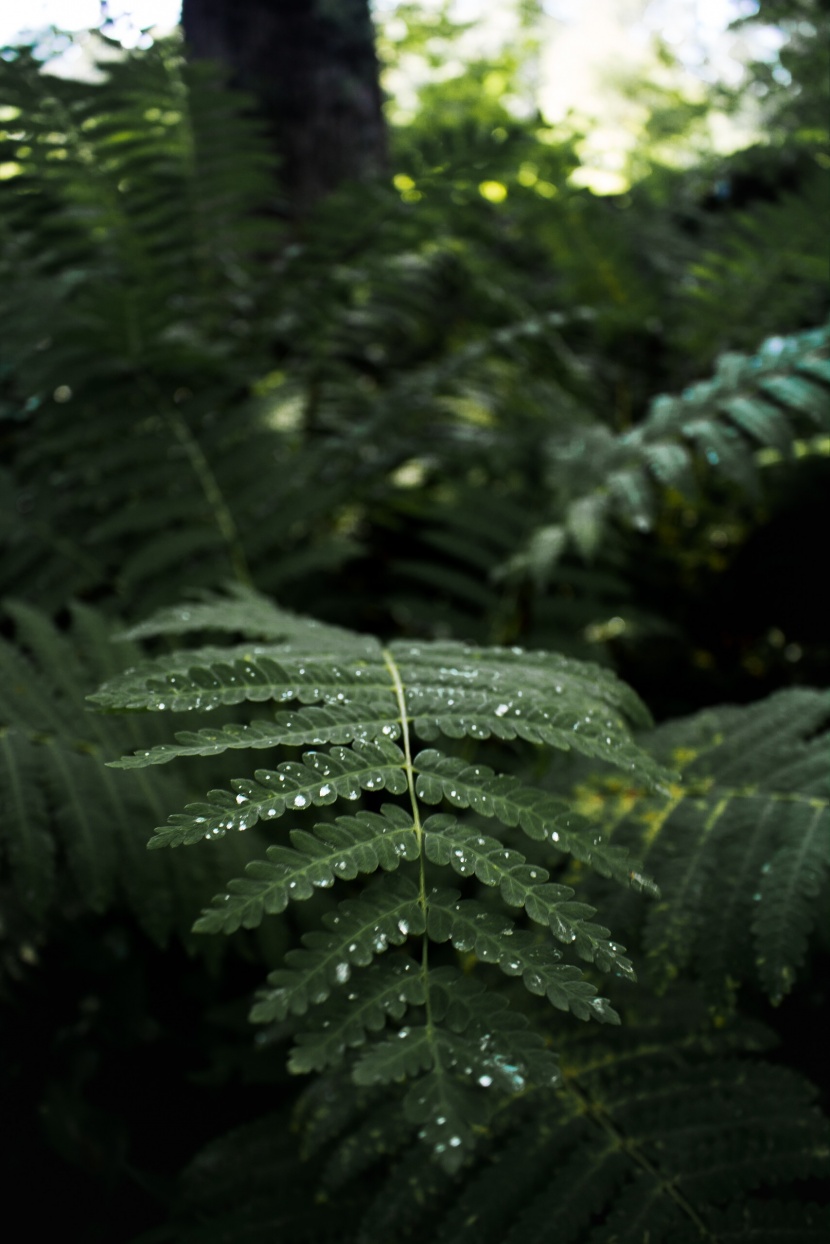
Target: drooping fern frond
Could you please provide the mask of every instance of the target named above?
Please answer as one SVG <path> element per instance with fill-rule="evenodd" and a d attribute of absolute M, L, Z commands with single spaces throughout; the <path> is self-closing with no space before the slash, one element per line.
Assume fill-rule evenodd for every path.
<path fill-rule="evenodd" d="M 652 527 L 662 493 L 669 489 L 692 498 L 709 475 L 737 485 L 745 494 L 758 495 L 760 454 L 774 462 L 793 458 L 799 453 L 810 452 L 810 438 L 824 446 L 830 424 L 830 327 L 784 337 L 770 338 L 754 356 L 722 355 L 713 379 L 690 386 L 678 397 L 661 396 L 653 400 L 644 422 L 620 436 L 598 426 L 550 443 L 551 480 L 555 490 L 558 514 L 556 523 L 539 529 L 524 552 L 514 559 L 513 567 L 529 570 L 542 581 L 570 545 L 586 557 L 592 557 L 601 545 L 607 525 L 614 520 L 644 532 Z"/>
<path fill-rule="evenodd" d="M 190 920 L 182 924 L 180 906 L 207 896 L 229 871 L 241 866 L 251 854 L 246 840 L 230 839 L 213 858 L 206 856 L 183 869 L 170 868 L 165 859 L 148 855 L 144 846 L 147 816 L 159 815 L 171 799 L 186 798 L 186 787 L 172 774 L 116 773 L 104 763 L 114 744 L 130 747 L 159 737 L 153 723 L 132 718 L 117 721 L 90 715 L 84 700 L 89 688 L 114 671 L 115 649 L 110 642 L 113 626 L 88 606 L 73 606 L 71 626 L 61 630 L 32 606 L 7 602 L 7 621 L 14 624 L 14 641 L 0 640 L 0 848 L 4 940 L 37 939 L 52 915 L 64 911 L 99 912 L 125 901 L 147 933 L 162 942 L 174 931 L 187 936 Z"/>
<path fill-rule="evenodd" d="M 656 978 L 664 984 L 691 965 L 716 1000 L 725 1001 L 742 983 L 754 977 L 773 1001 L 779 1002 L 792 988 L 817 922 L 825 921 L 830 869 L 830 696 L 827 692 L 792 688 L 746 708 L 716 708 L 664 725 L 649 738 L 650 750 L 682 773 L 683 783 L 664 796 L 652 796 L 629 784 L 602 784 L 584 787 L 579 806 L 607 836 L 642 855 L 661 888 L 661 899 L 646 912 L 644 941 Z"/>
<path fill-rule="evenodd" d="M 478 1162 L 456 1171 L 420 1162 L 415 1129 L 397 1106 L 403 1088 L 350 1086 L 339 1072 L 324 1076 L 305 1091 L 294 1116 L 301 1161 L 293 1154 L 298 1181 L 322 1169 L 322 1191 L 316 1198 L 315 1238 L 326 1239 L 334 1221 L 347 1244 L 377 1244 L 386 1240 L 434 1239 L 439 1244 L 542 1244 L 554 1237 L 566 1244 L 650 1240 L 655 1244 L 704 1240 L 821 1241 L 830 1225 L 829 1211 L 800 1196 L 799 1180 L 824 1177 L 830 1168 L 828 1122 L 814 1109 L 814 1091 L 798 1076 L 757 1056 L 770 1047 L 770 1033 L 748 1022 L 712 1029 L 693 999 L 681 994 L 652 1007 L 647 1019 L 633 1012 L 611 1043 L 600 1028 L 556 1036 L 563 1053 L 563 1081 L 556 1090 L 513 1098 L 494 1120 Z M 286 1138 L 285 1120 L 270 1116 L 216 1141 L 194 1160 L 183 1181 L 179 1219 L 191 1244 L 212 1244 L 243 1218 L 254 1240 L 265 1239 L 285 1194 L 273 1189 L 273 1157 Z M 226 1194 L 236 1168 L 255 1190 L 243 1209 Z M 515 1064 L 493 1057 L 492 1073 L 514 1079 L 520 1074 Z M 466 1005 L 475 981 L 466 977 L 457 1005 Z M 292 1157 L 286 1153 L 278 1165 L 283 1177 Z M 502 1011 L 486 1029 L 492 1034 Z"/>
<path fill-rule="evenodd" d="M 406 1083 L 404 1113 L 443 1164 L 456 1168 L 510 1086 L 556 1083 L 557 1065 L 518 1005 L 506 1011 L 507 993 L 468 982 L 445 947 L 499 969 L 531 994 L 581 1018 L 617 1023 L 617 1014 L 575 964 L 565 961 L 558 943 L 598 970 L 634 979 L 633 969 L 620 946 L 567 887 L 553 882 L 541 856 L 568 852 L 619 882 L 651 885 L 624 852 L 611 848 L 560 799 L 472 759 L 469 743 L 520 741 L 573 751 L 622 769 L 629 780 L 660 788 L 667 773 L 634 743 L 630 727 L 647 719 L 636 696 L 607 671 L 545 652 L 471 647 L 455 643 L 389 643 L 307 622 L 254 597 L 249 631 L 261 642 L 175 651 L 140 664 L 106 684 L 92 699 L 105 710 L 193 711 L 253 702 L 273 704 L 271 718 L 192 731 L 113 763 L 117 769 L 143 769 L 182 756 L 248 747 L 310 747 L 299 758 L 260 769 L 170 816 L 150 845 L 190 845 L 287 818 L 289 831 L 220 894 L 195 924 L 199 932 L 231 932 L 315 895 L 323 907 L 318 929 L 305 933 L 260 994 L 251 1016 L 259 1022 L 288 1024 L 298 1035 L 289 1065 L 298 1072 L 347 1063 L 356 1085 Z M 141 635 L 185 629 L 242 629 L 237 599 L 182 609 L 141 626 Z M 524 832 L 522 851 L 482 827 L 485 821 Z M 429 745 L 441 736 L 457 746 L 454 756 Z M 360 801 L 357 811 L 333 816 L 337 804 Z M 446 886 L 448 871 L 461 879 L 462 889 Z M 360 875 L 372 879 L 360 888 L 351 883 Z"/>

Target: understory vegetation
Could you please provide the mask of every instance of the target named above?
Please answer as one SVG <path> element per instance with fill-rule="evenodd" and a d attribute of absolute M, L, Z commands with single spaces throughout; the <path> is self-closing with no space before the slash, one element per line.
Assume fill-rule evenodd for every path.
<path fill-rule="evenodd" d="M 768 137 L 732 155 L 671 167 L 647 152 L 628 192 L 603 198 L 578 185 L 579 137 L 510 112 L 486 84 L 519 72 L 508 56 L 423 88 L 414 118 L 390 128 L 390 177 L 342 186 L 299 223 L 284 210 L 277 164 L 248 101 L 170 40 L 110 62 L 94 83 L 45 76 L 32 48 L 0 58 L 0 797 L 0 993 L 9 1185 L 26 1189 L 26 1222 L 45 1231 L 57 1204 L 90 1244 L 440 1241 L 492 1244 L 824 1241 L 830 1228 L 830 1089 L 826 1061 L 830 951 L 830 640 L 819 603 L 830 494 L 830 336 L 826 260 L 829 155 L 813 47 L 799 17 L 784 57 L 794 89 L 763 79 Z M 694 109 L 664 115 L 681 139 Z"/>

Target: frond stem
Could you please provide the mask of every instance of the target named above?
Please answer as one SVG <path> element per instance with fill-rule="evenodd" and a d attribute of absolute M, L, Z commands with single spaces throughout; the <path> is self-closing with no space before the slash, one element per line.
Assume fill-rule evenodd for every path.
<path fill-rule="evenodd" d="M 404 766 L 412 813 L 414 830 L 419 850 L 419 904 L 424 915 L 425 926 L 427 915 L 427 901 L 424 846 L 419 804 L 415 788 L 414 774 L 405 691 L 397 664 L 393 656 L 388 650 L 384 649 L 383 654 L 385 665 L 391 677 L 400 717 L 405 762 Z M 432 1022 L 428 970 L 428 954 L 429 940 L 426 926 L 422 938 L 422 968 L 427 1030 L 432 1033 Z"/>

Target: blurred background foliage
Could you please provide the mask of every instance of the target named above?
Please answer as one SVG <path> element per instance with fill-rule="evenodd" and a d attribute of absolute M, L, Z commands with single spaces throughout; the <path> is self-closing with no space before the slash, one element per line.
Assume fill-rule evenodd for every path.
<path fill-rule="evenodd" d="M 230 92 L 218 70 L 186 57 L 179 36 L 142 35 L 125 54 L 112 21 L 82 47 L 102 54 L 101 71 L 70 76 L 49 60 L 70 42 L 43 34 L 0 53 L 0 596 L 17 601 L 3 620 L 5 695 L 0 740 L 34 762 L 45 750 L 80 802 L 103 799 L 95 826 L 63 808 L 54 783 L 46 801 L 53 880 L 35 880 L 35 909 L 3 883 L 4 996 L 13 1020 L 2 1078 L 25 1104 L 13 1113 L 17 1172 L 38 1156 L 38 1181 L 88 1222 L 87 1240 L 179 1239 L 162 1227 L 176 1173 L 205 1139 L 247 1119 L 267 1083 L 290 1099 L 279 1059 L 250 1042 L 244 1019 L 247 992 L 282 948 L 239 939 L 222 962 L 207 960 L 186 935 L 187 915 L 213 876 L 154 876 L 155 918 L 128 867 L 105 866 L 98 899 L 71 866 L 73 833 L 105 834 L 111 792 L 91 793 L 108 740 L 93 738 L 82 715 L 83 696 L 106 671 L 104 635 L 158 606 L 227 581 L 253 585 L 293 609 L 375 633 L 538 645 L 614 665 L 663 720 L 723 702 L 749 704 L 782 687 L 829 685 L 830 641 L 815 602 L 830 509 L 828 421 L 741 443 L 755 482 L 694 468 L 696 488 L 671 483 L 650 510 L 629 494 L 608 510 L 609 478 L 665 393 L 683 400 L 733 352 L 769 360 L 790 336 L 819 328 L 827 319 L 828 144 L 826 54 L 830 9 L 825 0 L 771 0 L 735 6 L 734 37 L 748 40 L 739 76 L 690 75 L 676 41 L 650 44 L 648 66 L 615 67 L 614 93 L 554 116 L 545 107 L 545 65 L 559 29 L 549 7 L 526 0 L 496 34 L 449 4 L 377 6 L 377 47 L 386 86 L 386 169 L 342 184 L 299 213 L 280 177 L 280 155 L 257 116 L 255 93 Z M 157 791 L 124 795 L 126 837 L 149 832 Z M 814 1023 L 827 999 L 817 971 L 794 1010 Z M 616 101 L 634 106 L 626 140 L 606 157 Z M 59 686 L 58 672 L 72 665 L 77 683 Z M 305 1239 L 324 1229 L 310 1210 Z"/>

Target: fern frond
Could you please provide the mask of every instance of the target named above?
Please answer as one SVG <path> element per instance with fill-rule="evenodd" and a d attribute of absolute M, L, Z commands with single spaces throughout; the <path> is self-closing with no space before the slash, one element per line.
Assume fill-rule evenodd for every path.
<path fill-rule="evenodd" d="M 20 131 L 0 132 L 4 166 L 20 170 L 8 180 L 0 209 L 0 272 L 7 295 L 0 313 L 10 404 L 20 412 L 9 429 L 13 481 L 0 522 L 8 523 L 9 539 L 0 582 L 13 590 L 24 580 L 41 601 L 60 609 L 66 596 L 111 593 L 122 599 L 163 600 L 180 587 L 183 570 L 190 587 L 208 586 L 224 575 L 247 582 L 253 559 L 263 568 L 265 581 L 304 573 L 287 563 L 310 544 L 316 559 L 339 565 L 351 550 L 319 521 L 342 505 L 343 487 L 309 488 L 317 470 L 316 454 L 268 422 L 268 405 L 248 397 L 255 382 L 274 368 L 273 326 L 277 313 L 273 266 L 282 244 L 274 215 L 273 155 L 243 99 L 222 89 L 214 70 L 184 63 L 178 43 L 171 41 L 108 64 L 97 83 L 42 78 L 38 59 L 23 53 L 0 65 L 2 98 L 24 118 Z M 277 503 L 273 470 L 250 471 L 253 463 L 273 464 L 283 478 Z M 112 436 L 113 409 L 125 436 Z M 161 521 L 164 538 L 151 536 Z"/>
<path fill-rule="evenodd" d="M 197 860 L 180 871 L 148 855 L 145 846 L 145 821 L 185 792 L 179 781 L 167 775 L 159 782 L 145 774 L 120 774 L 105 765 L 105 750 L 118 741 L 127 746 L 153 741 L 154 731 L 134 717 L 109 722 L 86 711 L 85 692 L 113 669 L 112 624 L 88 607 L 73 606 L 71 626 L 61 630 L 34 607 L 17 602 L 6 603 L 7 624 L 14 624 L 14 642 L 0 639 L 0 800 L 4 809 L 0 839 L 4 886 L 8 886 L 7 936 L 14 936 L 17 928 L 41 926 L 68 906 L 97 913 L 125 900 L 149 935 L 162 942 L 175 930 L 186 937 L 189 923 L 177 927 L 178 900 L 201 902 L 227 874 L 245 863 L 252 850 L 242 839 L 230 840 L 214 858 Z"/>
<path fill-rule="evenodd" d="M 349 1193 L 348 1178 L 370 1175 L 377 1192 L 363 1211 L 355 1237 L 359 1244 L 374 1244 L 381 1239 L 434 1239 L 441 1244 L 517 1244 L 550 1240 L 551 1224 L 564 1244 L 584 1244 L 597 1238 L 691 1242 L 726 1229 L 726 1238 L 763 1238 L 764 1210 L 770 1204 L 769 1239 L 804 1228 L 804 1239 L 813 1239 L 826 1221 L 826 1210 L 802 1203 L 798 1180 L 828 1174 L 830 1125 L 813 1107 L 814 1091 L 800 1077 L 757 1056 L 774 1038 L 752 1023 L 711 1027 L 699 1006 L 682 993 L 650 1008 L 647 1017 L 633 1013 L 613 1044 L 595 1027 L 575 1041 L 562 1034 L 562 1072 L 555 1091 L 514 1097 L 490 1119 L 481 1162 L 460 1167 L 452 1177 L 440 1169 L 412 1170 L 416 1160 L 402 1131 L 379 1126 L 376 1106 L 365 1100 L 357 1108 L 366 1121 L 326 1114 L 332 1126 L 318 1134 L 319 1151 L 329 1151 L 325 1181 L 331 1194 Z M 788 1199 L 789 1220 L 785 1228 L 784 1202 L 769 1201 L 764 1184 L 775 1184 Z M 297 1120 L 315 1130 L 316 1120 L 301 1103 Z M 325 1081 L 309 1094 L 314 1101 L 324 1094 Z M 401 1122 L 401 1112 L 387 1110 L 385 1117 Z"/>
<path fill-rule="evenodd" d="M 526 832 L 530 840 L 573 854 L 626 884 L 640 875 L 622 851 L 606 848 L 588 821 L 573 815 L 567 805 L 506 775 L 427 749 L 413 758 L 412 736 L 541 741 L 619 766 L 634 781 L 661 788 L 668 776 L 633 740 L 630 724 L 648 720 L 640 701 L 609 672 L 548 653 L 438 643 L 381 645 L 370 637 L 315 628 L 245 594 L 165 615 L 140 628 L 145 636 L 193 628 L 245 633 L 244 602 L 252 599 L 251 632 L 287 642 L 178 650 L 141 663 L 91 697 L 104 710 L 196 710 L 246 702 L 299 703 L 299 709 L 276 709 L 274 723 L 234 724 L 177 736 L 179 742 L 142 750 L 115 765 L 143 768 L 178 756 L 249 747 L 312 745 L 299 761 L 282 761 L 173 814 L 151 842 L 154 846 L 190 844 L 288 818 L 288 844 L 276 843 L 216 897 L 194 926 L 198 932 L 232 932 L 362 875 L 373 879 L 357 896 L 323 906 L 320 930 L 307 931 L 256 1001 L 251 1018 L 300 1028 L 290 1066 L 301 1071 L 345 1062 L 358 1086 L 405 1079 L 404 1108 L 436 1155 L 455 1168 L 491 1115 L 483 1087 L 499 1092 L 542 1077 L 538 1042 L 519 1012 L 503 1025 L 501 1056 L 523 1075 L 496 1075 L 470 1032 L 477 1006 L 502 1011 L 506 998 L 483 994 L 460 978 L 447 995 L 445 968 L 430 961 L 430 947 L 446 944 L 519 980 L 529 993 L 581 1018 L 616 1023 L 619 1016 L 578 967 L 561 961 L 557 940 L 599 970 L 634 979 L 633 967 L 607 929 L 592 922 L 594 908 L 575 902 L 573 890 L 550 882 L 547 868 L 463 818 L 465 808 Z M 351 815 L 317 819 L 305 830 L 293 826 L 311 810 L 368 800 Z M 482 885 L 477 898 L 431 883 L 444 871 Z M 536 931 L 516 926 L 503 907 L 521 911 Z M 379 972 L 374 960 L 392 948 L 394 967 Z M 372 804 L 381 790 L 406 802 Z M 462 1020 L 461 997 L 480 999 Z M 445 801 L 458 813 L 425 812 Z M 420 939 L 420 962 L 409 953 Z"/>
<path fill-rule="evenodd" d="M 723 354 L 712 379 L 690 386 L 678 397 L 661 396 L 653 400 L 642 424 L 618 436 L 599 426 L 551 444 L 551 458 L 569 462 L 569 478 L 557 475 L 558 486 L 566 485 L 555 524 L 539 529 L 525 552 L 513 559 L 513 568 L 531 571 L 542 582 L 570 544 L 586 557 L 594 556 L 612 519 L 644 532 L 652 527 L 661 492 L 669 488 L 692 497 L 706 478 L 720 476 L 752 496 L 758 494 L 760 454 L 767 454 L 772 462 L 792 458 L 802 440 L 830 430 L 830 329 L 825 327 L 783 338 L 771 338 L 752 356 Z"/>
<path fill-rule="evenodd" d="M 780 1001 L 791 989 L 807 949 L 808 938 L 819 916 L 816 901 L 830 866 L 830 733 L 830 699 L 826 692 L 794 689 L 780 692 L 751 707 L 714 709 L 661 727 L 652 737 L 653 750 L 681 770 L 685 782 L 666 797 L 651 797 L 632 788 L 616 792 L 607 786 L 585 791 L 584 809 L 587 814 L 593 798 L 595 825 L 640 854 L 661 886 L 661 900 L 648 911 L 644 939 L 658 979 L 665 981 L 691 962 L 716 998 L 723 1000 L 743 981 L 754 975 L 773 1001 Z"/>

